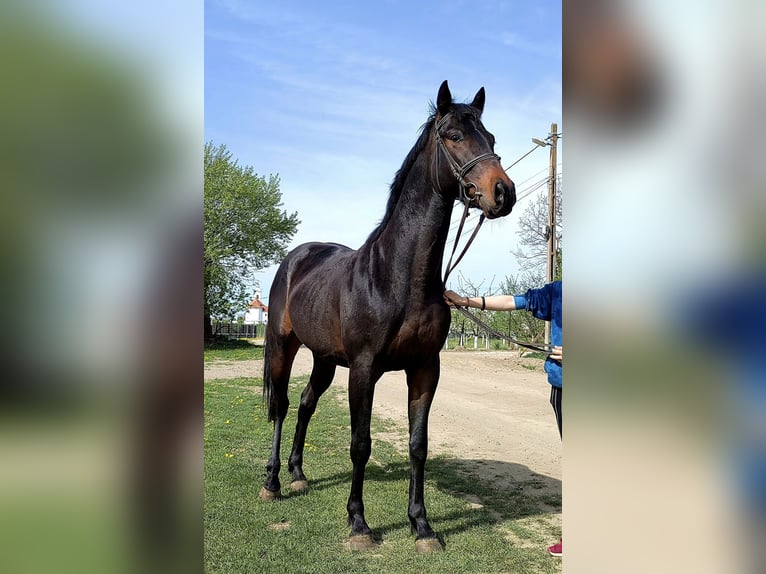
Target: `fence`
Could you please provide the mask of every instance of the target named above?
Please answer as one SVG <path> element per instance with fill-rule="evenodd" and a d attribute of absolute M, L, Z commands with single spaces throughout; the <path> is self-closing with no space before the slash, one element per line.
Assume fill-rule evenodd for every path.
<path fill-rule="evenodd" d="M 251 338 L 264 338 L 266 326 L 265 324 L 246 324 L 242 323 L 213 320 L 212 327 L 214 335 L 225 336 L 236 339 Z"/>
<path fill-rule="evenodd" d="M 474 349 L 493 350 L 518 350 L 523 356 L 533 352 L 515 344 L 506 339 L 500 339 L 488 336 L 486 333 L 476 334 L 462 333 L 458 331 L 450 331 L 444 345 L 444 350 L 452 350 L 458 348 L 468 350 Z"/>

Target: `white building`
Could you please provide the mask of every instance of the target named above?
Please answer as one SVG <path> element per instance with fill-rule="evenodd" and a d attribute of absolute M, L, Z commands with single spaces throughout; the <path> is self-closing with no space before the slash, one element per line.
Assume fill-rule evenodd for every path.
<path fill-rule="evenodd" d="M 244 324 L 265 324 L 268 319 L 268 307 L 260 299 L 261 295 L 260 291 L 256 291 L 253 301 L 250 304 L 248 310 L 245 315 L 244 320 Z"/>

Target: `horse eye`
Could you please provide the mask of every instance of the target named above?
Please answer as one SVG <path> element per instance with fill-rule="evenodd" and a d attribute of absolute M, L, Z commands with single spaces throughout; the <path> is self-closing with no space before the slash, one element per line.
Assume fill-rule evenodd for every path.
<path fill-rule="evenodd" d="M 447 135 L 450 140 L 453 141 L 457 142 L 462 141 L 463 137 L 461 133 L 457 131 L 450 131 Z"/>

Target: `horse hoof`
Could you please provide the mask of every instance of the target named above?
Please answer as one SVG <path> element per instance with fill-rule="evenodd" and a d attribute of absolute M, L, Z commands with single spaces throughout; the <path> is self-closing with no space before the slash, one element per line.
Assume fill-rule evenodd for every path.
<path fill-rule="evenodd" d="M 443 547 L 441 543 L 438 538 L 426 538 L 416 540 L 416 551 L 419 553 L 428 553 L 439 552 L 443 550 Z"/>
<path fill-rule="evenodd" d="M 372 534 L 362 534 L 360 535 L 354 535 L 350 536 L 348 546 L 351 550 L 358 551 L 369 551 L 377 548 L 378 544 L 373 539 Z"/>
<path fill-rule="evenodd" d="M 280 491 L 273 491 L 269 490 L 264 487 L 262 487 L 259 493 L 259 498 L 264 501 L 268 501 L 275 500 L 281 498 L 281 494 Z"/>
<path fill-rule="evenodd" d="M 308 490 L 309 484 L 307 480 L 298 480 L 291 482 L 290 487 L 292 492 L 300 493 Z"/>

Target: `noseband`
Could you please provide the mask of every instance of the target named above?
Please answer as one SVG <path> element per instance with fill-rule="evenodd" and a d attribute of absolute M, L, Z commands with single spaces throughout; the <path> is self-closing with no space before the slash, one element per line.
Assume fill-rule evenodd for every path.
<path fill-rule="evenodd" d="M 470 181 L 466 181 L 465 177 L 472 168 L 482 161 L 494 159 L 501 160 L 500 156 L 491 151 L 480 155 L 470 160 L 461 166 L 458 164 L 447 148 L 439 132 L 449 118 L 449 113 L 443 116 L 435 126 L 435 136 L 439 149 L 444 153 L 451 171 L 458 182 L 460 190 L 460 199 L 467 205 L 470 201 L 475 200 L 481 195 L 476 184 Z M 437 153 L 436 160 L 437 164 L 436 173 L 437 188 L 441 188 L 438 179 L 438 170 L 439 154 Z M 468 188 L 474 188 L 474 193 L 469 195 Z"/>
<path fill-rule="evenodd" d="M 460 199 L 464 204 L 464 210 L 455 238 L 452 251 L 446 267 L 443 282 L 446 287 L 448 277 L 452 270 L 456 267 L 467 251 L 478 232 L 485 218 L 483 211 L 477 225 L 456 261 L 452 265 L 452 259 L 455 254 L 464 224 L 468 216 L 468 211 L 473 201 L 478 208 L 478 198 L 482 195 L 476 184 L 465 179 L 468 172 L 480 162 L 493 159 L 501 160 L 500 156 L 492 152 L 481 154 L 460 166 L 449 152 L 439 132 L 447 121 L 450 113 L 443 116 L 435 126 L 434 134 L 438 147 L 447 159 L 450 168 L 459 185 L 459 193 Z M 439 168 L 438 164 L 440 153 L 436 153 L 436 183 L 437 189 L 441 188 L 438 177 Z M 474 188 L 474 193 L 469 195 L 468 188 Z"/>

